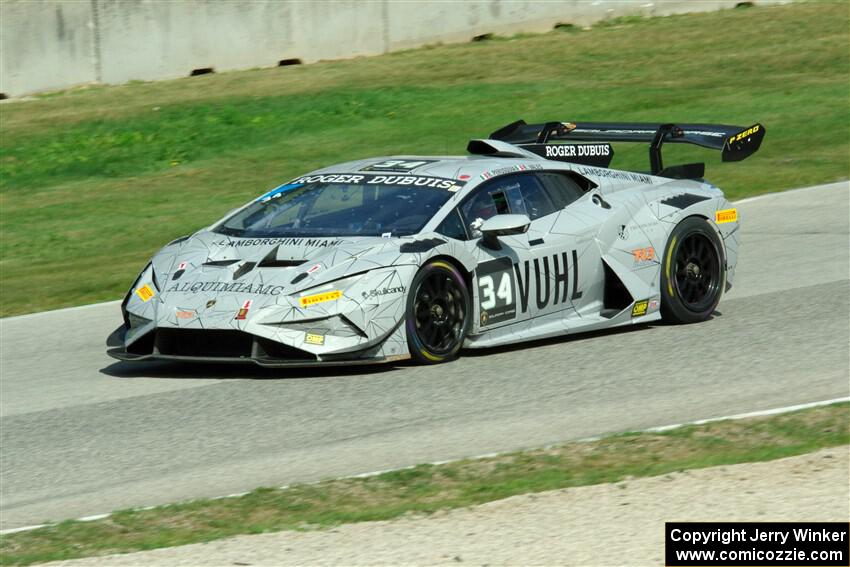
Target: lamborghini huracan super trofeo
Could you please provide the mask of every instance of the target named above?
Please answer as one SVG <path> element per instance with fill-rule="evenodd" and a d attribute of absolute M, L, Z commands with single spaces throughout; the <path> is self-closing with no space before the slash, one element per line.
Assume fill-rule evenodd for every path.
<path fill-rule="evenodd" d="M 156 253 L 134 282 L 121 305 L 123 324 L 108 337 L 108 354 L 122 360 L 160 359 L 228 362 L 249 361 L 266 366 L 369 363 L 413 358 L 421 363 L 445 362 L 464 348 L 481 348 L 561 335 L 657 321 L 688 323 L 708 319 L 733 281 L 738 252 L 739 218 L 721 190 L 705 180 L 703 163 L 663 167 L 661 149 L 664 144 L 687 143 L 721 151 L 724 162 L 741 160 L 758 150 L 766 130 L 759 123 L 748 128 L 707 124 L 586 123 L 555 122 L 532 124 L 518 121 L 468 145 L 468 157 L 395 156 L 358 160 L 311 172 L 281 185 L 194 234 L 174 240 Z M 649 145 L 650 169 L 646 173 L 609 169 L 615 142 L 643 142 Z"/>

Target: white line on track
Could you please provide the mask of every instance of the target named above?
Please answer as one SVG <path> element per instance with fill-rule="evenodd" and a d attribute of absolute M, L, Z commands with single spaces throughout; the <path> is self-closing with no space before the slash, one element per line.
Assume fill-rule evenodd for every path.
<path fill-rule="evenodd" d="M 776 192 L 762 194 L 745 198 L 732 202 L 737 205 L 765 199 L 766 198 L 782 195 L 798 193 L 814 189 L 821 189 L 825 186 L 829 186 L 839 184 L 848 184 L 847 180 L 830 183 L 827 183 L 816 186 L 793 189 Z"/>
<path fill-rule="evenodd" d="M 850 401 L 850 397 L 838 398 L 745 413 L 718 417 L 647 428 L 637 432 L 663 432 L 691 425 L 698 425 L 722 421 L 775 415 Z M 368 478 L 391 472 L 413 469 L 416 465 L 376 471 L 340 477 L 341 479 Z M 0 530 L 0 535 L 4 535 L 28 531 L 57 525 L 57 523 L 48 523 Z M 426 463 L 432 465 L 440 465 L 465 460 L 471 460 L 496 457 L 506 453 L 497 452 L 462 458 Z M 81 517 L 75 520 L 81 522 L 89 522 L 108 518 L 112 513 L 105 513 Z M 240 497 L 249 494 L 248 492 L 240 492 L 231 494 L 209 498 L 211 500 L 215 500 Z M 576 442 L 592 442 L 603 437 L 592 437 L 579 440 Z M 148 506 L 134 509 L 132 511 L 142 511 L 156 508 L 159 506 Z M 291 485 L 284 485 L 277 488 L 281 490 L 288 489 Z M 558 446 L 562 444 L 555 444 L 543 448 Z M 316 482 L 307 484 L 316 484 L 321 481 Z"/>
<path fill-rule="evenodd" d="M 662 432 L 690 425 L 699 425 L 726 420 L 734 420 L 757 417 L 769 416 L 833 404 L 850 401 L 850 397 L 844 397 L 835 399 L 819 401 L 772 409 L 745 413 L 728 416 L 699 420 L 688 422 L 656 427 L 646 429 L 645 432 Z"/>

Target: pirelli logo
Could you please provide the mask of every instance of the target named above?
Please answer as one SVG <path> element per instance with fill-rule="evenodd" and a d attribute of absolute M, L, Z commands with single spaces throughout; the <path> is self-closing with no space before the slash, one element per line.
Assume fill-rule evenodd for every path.
<path fill-rule="evenodd" d="M 715 222 L 718 224 L 733 222 L 737 222 L 738 219 L 737 214 L 737 209 L 733 208 L 732 209 L 720 210 L 716 211 L 715 216 Z"/>
<path fill-rule="evenodd" d="M 155 293 L 149 284 L 145 284 L 145 285 L 135 290 L 135 292 L 140 299 L 144 302 L 148 301 L 154 297 Z"/>
<path fill-rule="evenodd" d="M 331 291 L 325 292 L 301 297 L 299 301 L 301 306 L 305 307 L 324 302 L 337 300 L 342 296 L 342 292 L 339 290 L 335 290 Z"/>

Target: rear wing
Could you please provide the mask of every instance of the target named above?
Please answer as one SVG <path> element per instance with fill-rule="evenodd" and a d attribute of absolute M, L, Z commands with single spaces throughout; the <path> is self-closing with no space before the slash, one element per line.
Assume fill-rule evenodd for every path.
<path fill-rule="evenodd" d="M 520 119 L 490 134 L 490 139 L 504 141 L 527 149 L 539 155 L 548 156 L 542 151 L 556 141 L 605 142 L 643 142 L 651 144 L 649 150 L 651 173 L 656 175 L 665 173 L 660 150 L 664 143 L 686 143 L 721 151 L 722 162 L 741 161 L 757 151 L 765 134 L 765 128 L 757 123 L 749 127 L 711 124 L 614 123 L 598 122 L 552 122 L 530 125 Z M 704 169 L 701 163 L 667 169 L 671 173 L 694 172 Z"/>

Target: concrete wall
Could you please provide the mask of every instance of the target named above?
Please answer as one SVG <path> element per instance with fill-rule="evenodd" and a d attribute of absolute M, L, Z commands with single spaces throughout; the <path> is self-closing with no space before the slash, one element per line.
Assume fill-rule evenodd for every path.
<path fill-rule="evenodd" d="M 474 37 L 488 33 L 497 34 L 511 34 L 525 32 L 539 33 L 549 31 L 558 23 L 585 26 L 607 18 L 638 14 L 648 16 L 699 11 L 706 11 L 735 6 L 737 0 L 658 0 L 654 2 L 645 0 L 566 0 L 554 1 L 532 0 L 494 0 L 490 1 L 468 0 L 457 0 L 450 2 L 422 2 L 428 9 L 412 10 L 411 6 L 418 3 L 404 2 L 388 2 L 389 35 L 388 50 L 411 48 L 431 43 L 444 43 L 468 41 Z"/>
<path fill-rule="evenodd" d="M 132 80 L 155 80 L 188 76 L 193 69 L 212 68 L 216 71 L 275 66 L 281 59 L 300 59 L 303 63 L 363 55 L 372 55 L 429 44 L 467 41 L 476 35 L 549 31 L 557 22 L 584 25 L 606 18 L 632 14 L 657 15 L 731 7 L 740 0 L 559 0 L 460 0 L 448 1 L 359 0 L 0 0 L 0 93 L 12 96 L 88 83 L 120 83 Z"/>
<path fill-rule="evenodd" d="M 10 96 L 36 91 L 56 89 L 75 84 L 95 81 L 94 31 L 91 4 L 87 2 L 37 2 L 0 0 L 0 92 Z"/>
<path fill-rule="evenodd" d="M 255 1 L 250 0 L 221 2 L 188 1 L 172 2 L 103 0 L 98 2 L 102 69 L 101 82 L 118 83 L 134 79 L 148 80 L 188 76 L 193 69 L 212 67 L 217 71 L 274 66 L 282 59 L 299 58 L 304 62 L 358 55 L 378 54 L 384 52 L 384 42 L 381 36 L 383 3 L 347 1 L 341 2 Z"/>

